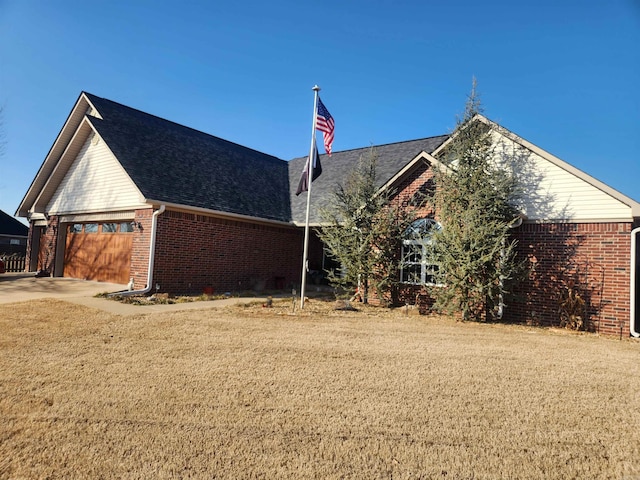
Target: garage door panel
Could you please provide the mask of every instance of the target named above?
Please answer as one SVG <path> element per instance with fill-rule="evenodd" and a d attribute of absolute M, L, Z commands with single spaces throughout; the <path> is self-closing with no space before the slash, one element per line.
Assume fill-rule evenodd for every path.
<path fill-rule="evenodd" d="M 103 233 L 101 229 L 94 233 L 75 233 L 71 227 L 67 234 L 64 264 L 64 276 L 69 277 L 126 284 L 129 280 L 132 243 L 132 233 L 117 233 L 109 232 Z"/>

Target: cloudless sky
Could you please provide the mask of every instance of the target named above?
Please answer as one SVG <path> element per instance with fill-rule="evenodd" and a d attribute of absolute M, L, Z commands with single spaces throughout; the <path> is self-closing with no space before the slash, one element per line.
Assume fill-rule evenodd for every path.
<path fill-rule="evenodd" d="M 335 151 L 450 133 L 461 111 L 475 75 L 487 117 L 632 198 L 640 199 L 640 0 L 432 1 L 425 0 L 221 1 L 103 0 L 0 0 L 0 104 L 4 108 L 1 127 L 6 145 L 0 161 L 0 209 L 13 215 L 82 90 L 288 160 L 306 154 L 310 141 L 314 83 L 322 87 L 321 98 L 336 120 Z"/>

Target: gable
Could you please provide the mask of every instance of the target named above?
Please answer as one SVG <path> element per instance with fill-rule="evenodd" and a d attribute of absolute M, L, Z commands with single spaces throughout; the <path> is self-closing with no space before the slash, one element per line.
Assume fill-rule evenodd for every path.
<path fill-rule="evenodd" d="M 424 153 L 431 153 L 446 140 L 448 136 L 436 136 L 427 138 L 345 151 L 335 152 L 331 156 L 325 155 L 319 155 L 324 172 L 312 184 L 310 219 L 310 224 L 317 225 L 321 222 L 319 209 L 329 202 L 336 187 L 344 181 L 358 164 L 361 157 L 365 157 L 371 154 L 372 148 L 377 158 L 376 165 L 377 186 L 382 188 L 390 182 L 403 174 L 407 166 L 421 159 Z M 307 195 L 304 193 L 296 197 L 295 192 L 306 162 L 306 157 L 299 157 L 288 162 L 289 174 L 291 211 L 294 223 L 302 226 L 305 222 Z"/>
<path fill-rule="evenodd" d="M 117 160 L 97 134 L 93 133 L 89 135 L 46 206 L 46 212 L 55 215 L 71 213 L 100 212 L 118 210 L 127 210 L 146 206 L 143 197 Z"/>
<path fill-rule="evenodd" d="M 62 210 L 79 208 L 78 197 L 78 182 L 69 178 L 65 187 L 68 195 L 62 196 L 58 193 L 61 182 L 91 132 L 96 132 L 142 196 L 135 201 L 155 204 L 164 203 L 180 207 L 266 220 L 291 222 L 287 162 L 280 159 L 87 93 L 82 92 L 17 210 L 16 215 L 31 218 L 41 218 L 49 206 Z M 97 204 L 105 202 L 108 195 L 104 189 L 102 197 L 90 203 L 91 198 L 83 198 L 88 208 L 98 208 Z M 122 178 L 116 179 L 114 170 L 104 179 L 121 182 L 114 189 L 122 188 Z M 122 202 L 130 203 L 132 199 L 130 190 Z"/>
<path fill-rule="evenodd" d="M 17 215 L 40 219 L 44 213 L 55 214 L 122 210 L 163 203 L 176 207 L 260 220 L 305 224 L 306 195 L 294 196 L 306 160 L 305 156 L 286 162 L 278 158 L 84 92 L 80 96 L 18 208 Z M 479 115 L 475 120 L 484 122 L 493 129 L 499 153 L 516 152 L 516 162 L 507 166 L 517 174 L 525 187 L 521 210 L 530 221 L 627 221 L 640 216 L 640 204 Z M 397 188 L 421 163 L 439 164 L 450 140 L 448 135 L 333 153 L 331 157 L 322 154 L 323 173 L 312 185 L 310 224 L 320 224 L 319 208 L 328 202 L 337 185 L 344 181 L 363 155 L 368 155 L 373 147 L 377 156 L 377 183 L 380 188 Z"/>
<path fill-rule="evenodd" d="M 33 213 L 38 211 L 42 214 L 42 209 L 38 210 L 36 206 L 37 200 L 42 194 L 47 185 L 50 184 L 51 176 L 58 166 L 59 161 L 81 129 L 80 125 L 83 123 L 86 113 L 90 105 L 84 93 L 81 93 L 43 162 L 23 198 L 16 212 L 16 216 L 28 217 Z"/>
<path fill-rule="evenodd" d="M 631 221 L 640 215 L 640 203 L 628 197 L 513 133 L 479 114 L 472 121 L 483 122 L 491 128 L 496 164 L 512 172 L 518 180 L 522 188 L 520 203 L 517 206 L 527 220 L 533 222 L 602 222 Z M 450 139 L 442 144 L 432 155 L 439 159 L 446 158 Z"/>
<path fill-rule="evenodd" d="M 88 121 L 108 146 L 147 201 L 151 203 L 162 203 L 266 220 L 290 222 L 291 218 L 287 164 L 284 160 L 122 105 L 90 94 L 85 94 L 101 117 L 90 117 Z"/>
<path fill-rule="evenodd" d="M 529 221 L 544 222 L 548 221 L 563 222 L 620 221 L 629 221 L 640 212 L 634 212 L 639 206 L 636 202 L 550 154 L 500 128 L 493 133 L 497 162 L 512 170 L 524 190 L 519 208 Z M 510 158 L 510 164 L 505 163 L 505 158 Z"/>

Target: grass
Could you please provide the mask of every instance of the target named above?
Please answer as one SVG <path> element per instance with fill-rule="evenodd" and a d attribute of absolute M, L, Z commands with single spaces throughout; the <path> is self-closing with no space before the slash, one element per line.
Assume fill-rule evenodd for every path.
<path fill-rule="evenodd" d="M 518 326 L 462 324 L 445 318 L 404 315 L 402 310 L 335 311 L 320 301 L 309 301 L 306 310 L 294 312 L 290 301 L 274 302 L 274 309 L 251 304 L 242 307 L 120 317 L 60 301 L 47 300 L 0 306 L 0 478 L 432 478 L 461 479 L 502 478 L 640 478 L 640 424 L 639 343 L 632 341 Z"/>

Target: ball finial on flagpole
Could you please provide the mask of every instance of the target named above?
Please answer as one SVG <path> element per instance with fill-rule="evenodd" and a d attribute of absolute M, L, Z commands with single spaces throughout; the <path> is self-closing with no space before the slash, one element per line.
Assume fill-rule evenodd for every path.
<path fill-rule="evenodd" d="M 311 89 L 316 92 L 317 92 L 321 90 L 321 88 L 317 85 L 313 85 L 315 86 Z"/>

